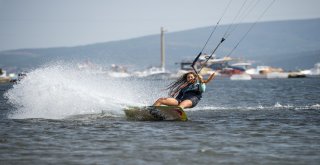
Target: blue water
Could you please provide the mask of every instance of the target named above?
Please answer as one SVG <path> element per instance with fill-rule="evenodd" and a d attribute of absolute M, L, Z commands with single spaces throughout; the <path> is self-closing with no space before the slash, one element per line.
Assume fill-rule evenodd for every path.
<path fill-rule="evenodd" d="M 121 80 L 105 78 L 105 76 L 94 76 L 68 68 L 62 68 L 65 72 L 61 72 L 60 68 L 50 67 L 36 70 L 29 74 L 28 78 L 16 85 L 8 84 L 0 84 L 0 164 L 320 164 L 320 79 L 314 78 L 240 81 L 232 81 L 225 79 L 217 79 L 207 86 L 207 90 L 197 107 L 185 110 L 190 120 L 186 122 L 172 122 L 130 121 L 126 120 L 122 109 L 126 104 L 149 105 L 158 97 L 166 95 L 163 89 L 169 81 L 163 80 L 125 79 Z"/>

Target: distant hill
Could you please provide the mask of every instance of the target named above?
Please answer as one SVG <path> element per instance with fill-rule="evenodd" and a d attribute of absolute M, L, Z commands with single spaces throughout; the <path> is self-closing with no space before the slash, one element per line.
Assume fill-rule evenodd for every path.
<path fill-rule="evenodd" d="M 311 68 L 316 62 L 320 62 L 320 19 L 311 19 L 309 20 L 301 20 L 279 21 L 258 23 L 244 40 L 240 44 L 236 50 L 231 55 L 231 57 L 243 58 L 248 60 L 255 61 L 257 65 L 268 65 L 280 67 L 289 70 L 305 68 Z M 81 62 L 87 60 L 103 65 L 107 67 L 113 63 L 118 64 L 127 65 L 133 69 L 142 69 L 151 66 L 156 66 L 160 65 L 160 36 L 157 34 L 148 36 L 125 40 L 101 43 L 72 47 L 62 47 L 35 49 L 24 49 L 4 51 L 0 52 L 0 68 L 19 68 L 26 69 L 36 67 L 49 61 L 58 60 L 73 60 Z M 212 29 L 212 26 L 176 32 L 169 32 L 165 34 L 166 56 L 166 64 L 169 69 L 174 69 L 178 67 L 175 63 L 185 59 L 193 59 L 199 52 Z M 247 23 L 237 25 L 237 28 L 215 53 L 219 56 L 224 56 L 229 54 L 232 49 L 251 25 Z M 229 25 L 220 25 L 214 35 L 205 52 L 210 54 L 219 41 Z"/>

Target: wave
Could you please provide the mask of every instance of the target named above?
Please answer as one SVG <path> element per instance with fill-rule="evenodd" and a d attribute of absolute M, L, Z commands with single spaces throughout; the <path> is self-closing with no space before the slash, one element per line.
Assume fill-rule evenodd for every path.
<path fill-rule="evenodd" d="M 76 115 L 87 114 L 94 114 L 103 113 L 112 116 L 124 116 L 123 107 L 127 105 L 133 105 L 135 106 L 151 104 L 151 102 L 162 94 L 152 91 L 154 90 L 146 90 L 146 86 L 151 86 L 148 84 L 143 84 L 146 82 L 139 82 L 132 79 L 113 79 L 109 77 L 97 67 L 84 69 L 79 69 L 75 63 L 54 62 L 43 66 L 29 72 L 25 78 L 4 94 L 8 101 L 16 108 L 7 116 L 10 118 L 19 118 L 17 119 L 32 118 L 61 119 Z"/>

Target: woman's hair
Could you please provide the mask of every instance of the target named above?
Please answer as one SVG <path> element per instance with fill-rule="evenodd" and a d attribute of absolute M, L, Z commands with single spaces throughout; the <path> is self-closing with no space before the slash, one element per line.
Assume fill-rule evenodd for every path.
<path fill-rule="evenodd" d="M 195 78 L 196 77 L 198 76 L 193 72 L 189 72 L 184 74 L 175 81 L 171 82 L 166 89 L 170 91 L 169 92 L 168 94 L 170 95 L 174 92 L 178 91 L 181 85 L 185 84 L 187 81 L 187 77 L 189 74 L 193 74 Z"/>

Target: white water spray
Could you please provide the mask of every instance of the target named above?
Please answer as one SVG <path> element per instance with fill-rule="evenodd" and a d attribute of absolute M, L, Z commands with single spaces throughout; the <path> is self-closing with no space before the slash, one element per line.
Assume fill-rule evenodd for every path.
<path fill-rule="evenodd" d="M 54 63 L 37 69 L 28 73 L 26 78 L 25 78 L 17 84 L 5 94 L 11 104 L 12 103 L 17 109 L 8 116 L 10 118 L 40 118 L 59 119 L 74 115 L 103 113 L 112 116 L 120 116 L 124 114 L 122 108 L 127 105 L 135 105 L 150 104 L 155 98 L 159 97 L 159 94 L 154 95 L 152 90 L 146 90 L 145 85 L 143 83 L 126 79 L 113 79 L 102 73 L 97 73 L 99 69 L 90 69 L 82 70 L 76 67 L 76 65 L 69 63 Z"/>

